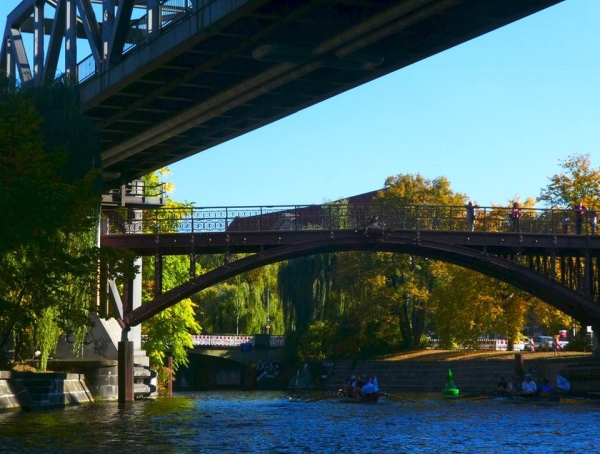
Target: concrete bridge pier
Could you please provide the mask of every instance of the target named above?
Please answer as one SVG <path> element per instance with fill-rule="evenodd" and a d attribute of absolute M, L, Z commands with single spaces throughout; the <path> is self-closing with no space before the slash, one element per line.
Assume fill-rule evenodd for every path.
<path fill-rule="evenodd" d="M 134 401 L 134 342 L 125 340 L 127 339 L 127 331 L 123 331 L 123 340 L 118 343 L 118 399 L 119 403 L 122 403 Z"/>

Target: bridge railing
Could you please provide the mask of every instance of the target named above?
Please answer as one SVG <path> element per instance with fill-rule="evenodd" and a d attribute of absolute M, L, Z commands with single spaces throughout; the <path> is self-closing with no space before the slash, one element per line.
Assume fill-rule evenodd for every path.
<path fill-rule="evenodd" d="M 384 228 L 396 230 L 416 230 L 461 231 L 469 230 L 466 206 L 369 204 L 332 204 L 321 205 L 265 206 L 252 207 L 164 208 L 157 210 L 116 209 L 103 211 L 103 234 L 120 234 L 197 233 L 265 231 L 366 229 L 372 216 L 377 215 Z M 511 232 L 547 234 L 592 233 L 591 210 L 582 219 L 579 233 L 576 210 L 550 209 L 522 209 L 518 230 L 511 216 L 511 209 L 503 207 L 478 207 L 472 230 L 480 232 Z"/>
<path fill-rule="evenodd" d="M 244 344 L 250 344 L 254 345 L 255 341 L 255 337 L 252 335 L 192 335 L 194 346 L 201 347 L 230 348 L 237 348 Z M 285 336 L 269 336 L 270 344 L 270 348 L 280 348 L 284 346 L 285 342 Z"/>
<path fill-rule="evenodd" d="M 204 0 L 200 4 L 200 0 L 196 0 L 198 4 L 194 10 L 193 0 L 161 0 L 159 6 L 159 30 L 164 30 L 184 20 L 184 19 L 197 12 L 201 13 L 211 7 L 217 0 Z M 148 36 L 148 15 L 146 14 L 136 19 L 131 21 L 129 32 L 126 37 L 123 52 L 123 56 L 146 44 Z M 77 66 L 77 73 L 78 81 L 81 83 L 96 76 L 100 70 L 97 66 L 94 57 L 90 54 L 79 62 Z"/>

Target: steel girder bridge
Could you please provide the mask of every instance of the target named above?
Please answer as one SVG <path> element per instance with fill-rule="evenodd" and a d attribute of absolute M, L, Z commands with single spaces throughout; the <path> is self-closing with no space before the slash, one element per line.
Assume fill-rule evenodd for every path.
<path fill-rule="evenodd" d="M 84 114 L 95 123 L 100 133 L 104 174 L 108 189 L 133 181 L 141 176 L 294 113 L 302 109 L 561 2 L 563 0 L 255 0 L 22 0 L 7 18 L 0 50 L 0 71 L 20 84 L 43 85 L 63 73 L 79 83 Z M 33 51 L 28 53 L 27 40 L 33 41 Z"/>
<path fill-rule="evenodd" d="M 155 261 L 155 299 L 136 309 L 124 312 L 121 322 L 124 327 L 135 326 L 176 303 L 202 290 L 241 273 L 276 262 L 314 254 L 350 251 L 378 251 L 415 255 L 448 262 L 477 271 L 515 286 L 543 300 L 583 323 L 600 328 L 600 236 L 592 235 L 583 224 L 581 234 L 563 232 L 564 220 L 575 215 L 571 211 L 530 209 L 524 211 L 518 230 L 509 218 L 509 208 L 480 208 L 472 231 L 467 230 L 465 207 L 433 206 L 390 206 L 371 203 L 367 205 L 334 204 L 287 207 L 196 208 L 137 211 L 125 210 L 104 211 L 101 245 L 113 248 L 133 250 L 138 256 L 153 256 Z M 165 255 L 185 255 L 189 257 L 190 279 L 184 285 L 162 293 L 162 260 Z M 223 265 L 199 276 L 196 271 L 197 254 L 222 254 Z M 373 220 L 369 213 L 381 213 L 377 222 Z"/>

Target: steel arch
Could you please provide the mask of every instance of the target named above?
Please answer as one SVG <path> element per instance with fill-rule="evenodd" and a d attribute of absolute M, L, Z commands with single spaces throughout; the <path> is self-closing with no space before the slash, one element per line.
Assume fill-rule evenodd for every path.
<path fill-rule="evenodd" d="M 590 299 L 553 280 L 510 260 L 461 246 L 451 245 L 434 241 L 420 240 L 408 238 L 387 238 L 383 240 L 375 241 L 362 237 L 336 239 L 333 233 L 329 239 L 284 246 L 269 250 L 229 263 L 195 278 L 180 286 L 164 293 L 148 303 L 125 315 L 121 321 L 122 326 L 134 326 L 147 320 L 157 313 L 202 290 L 244 272 L 273 263 L 298 257 L 330 252 L 367 251 L 375 251 L 411 254 L 440 260 L 474 270 L 508 283 L 537 297 L 576 319 L 589 325 L 594 325 L 600 322 L 600 307 Z"/>

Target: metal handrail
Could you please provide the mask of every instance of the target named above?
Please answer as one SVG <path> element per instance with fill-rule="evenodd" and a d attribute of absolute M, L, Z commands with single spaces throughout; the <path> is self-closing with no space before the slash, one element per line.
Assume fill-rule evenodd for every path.
<path fill-rule="evenodd" d="M 159 30 L 165 30 L 179 23 L 194 14 L 201 14 L 207 9 L 211 7 L 217 0 L 213 0 L 205 1 L 194 10 L 191 0 L 161 0 L 159 6 Z M 148 27 L 148 14 L 130 22 L 130 28 L 123 51 L 123 55 L 129 54 L 147 43 Z M 96 64 L 92 53 L 81 60 L 77 65 L 77 80 L 81 83 L 89 80 L 99 74 L 100 70 Z"/>
<path fill-rule="evenodd" d="M 134 217 L 130 210 L 120 208 L 102 211 L 107 227 L 103 234 L 142 233 L 198 233 L 236 231 L 328 230 L 365 229 L 373 215 L 378 215 L 382 226 L 387 229 L 404 230 L 464 231 L 470 230 L 467 220 L 466 206 L 418 205 L 397 205 L 386 203 L 365 204 L 288 205 L 274 206 L 200 207 L 164 208 L 157 210 L 139 210 Z M 482 232 L 497 232 L 531 234 L 593 234 L 589 216 L 580 219 L 582 231 L 578 232 L 578 219 L 575 210 L 523 208 L 518 232 L 511 216 L 512 209 L 501 207 L 477 207 L 473 231 Z"/>

